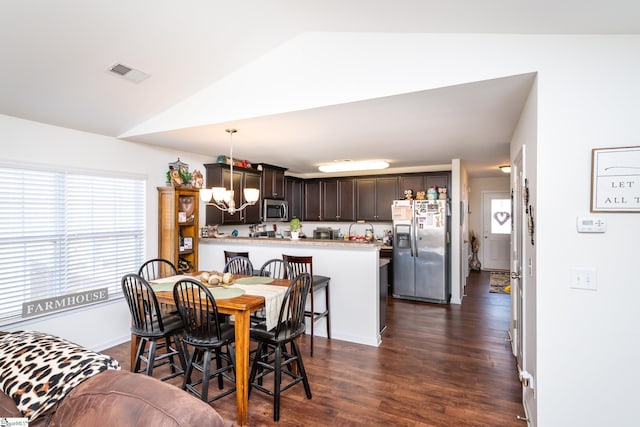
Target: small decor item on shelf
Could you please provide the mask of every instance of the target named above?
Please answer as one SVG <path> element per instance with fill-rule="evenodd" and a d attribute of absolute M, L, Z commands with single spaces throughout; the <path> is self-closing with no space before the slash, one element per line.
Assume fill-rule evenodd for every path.
<path fill-rule="evenodd" d="M 183 238 L 184 246 L 184 250 L 192 250 L 193 248 L 193 238 L 191 237 L 185 237 Z"/>
<path fill-rule="evenodd" d="M 447 188 L 445 187 L 439 187 L 438 190 L 438 199 L 442 200 L 446 200 L 447 198 Z"/>
<path fill-rule="evenodd" d="M 167 173 L 167 184 L 174 187 L 178 187 L 182 185 L 183 181 L 179 174 L 178 170 L 172 169 L 170 169 Z"/>
<path fill-rule="evenodd" d="M 416 194 L 416 200 L 424 200 L 426 199 L 426 195 L 425 191 L 418 191 Z"/>
<path fill-rule="evenodd" d="M 195 206 L 196 200 L 194 196 L 189 196 L 181 195 L 178 199 L 178 206 L 179 222 L 193 221 L 194 219 Z M 180 218 L 180 213 L 184 213 L 184 218 L 182 221 Z"/>
<path fill-rule="evenodd" d="M 430 200 L 436 200 L 438 192 L 437 191 L 437 187 L 435 186 L 433 186 L 427 190 L 427 199 Z"/>
<path fill-rule="evenodd" d="M 189 165 L 183 162 L 178 158 L 177 162 L 169 163 L 169 169 L 166 174 L 167 184 L 174 187 L 191 186 L 192 175 L 189 171 Z"/>
<path fill-rule="evenodd" d="M 404 190 L 404 196 L 406 200 L 412 200 L 413 198 L 413 191 L 410 189 L 406 190 Z"/>
<path fill-rule="evenodd" d="M 289 228 L 291 235 L 291 240 L 295 240 L 299 239 L 299 230 L 300 230 L 302 226 L 301 222 L 297 217 L 293 217 L 290 222 L 289 224 Z"/>
<path fill-rule="evenodd" d="M 191 186 L 198 189 L 203 188 L 204 182 L 203 174 L 199 171 L 199 170 L 195 169 L 192 175 L 191 182 Z"/>
<path fill-rule="evenodd" d="M 205 227 L 201 228 L 201 229 L 200 233 L 202 238 L 216 237 L 218 233 L 218 225 L 206 225 Z"/>
<path fill-rule="evenodd" d="M 179 272 L 188 272 L 192 271 L 193 267 L 193 265 L 187 260 L 181 257 L 178 261 L 178 268 Z"/>

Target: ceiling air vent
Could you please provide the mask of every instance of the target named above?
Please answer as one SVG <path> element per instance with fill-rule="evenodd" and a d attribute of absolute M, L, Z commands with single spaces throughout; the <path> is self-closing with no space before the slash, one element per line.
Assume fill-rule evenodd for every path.
<path fill-rule="evenodd" d="M 121 76 L 124 76 L 131 71 L 132 71 L 132 68 L 130 68 L 124 65 L 120 64 L 117 64 L 110 68 L 110 71 L 117 74 Z"/>
<path fill-rule="evenodd" d="M 143 72 L 122 64 L 118 63 L 108 68 L 108 71 L 134 83 L 139 83 L 151 76 Z"/>

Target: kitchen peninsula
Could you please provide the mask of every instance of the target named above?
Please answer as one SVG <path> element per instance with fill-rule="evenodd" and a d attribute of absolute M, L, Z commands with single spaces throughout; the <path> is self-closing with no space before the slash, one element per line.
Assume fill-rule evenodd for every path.
<path fill-rule="evenodd" d="M 378 346 L 381 341 L 379 323 L 380 308 L 379 287 L 379 256 L 380 244 L 376 243 L 306 239 L 295 240 L 279 238 L 269 238 L 228 237 L 224 238 L 200 238 L 199 255 L 199 270 L 221 270 L 224 264 L 224 251 L 249 252 L 249 257 L 255 269 L 259 269 L 263 263 L 273 258 L 281 258 L 283 254 L 313 257 L 314 274 L 327 276 L 331 278 L 330 286 L 331 338 L 357 343 Z M 324 318 L 316 324 L 315 334 L 326 337 L 326 323 Z M 324 298 L 317 298 L 318 309 L 323 309 Z"/>

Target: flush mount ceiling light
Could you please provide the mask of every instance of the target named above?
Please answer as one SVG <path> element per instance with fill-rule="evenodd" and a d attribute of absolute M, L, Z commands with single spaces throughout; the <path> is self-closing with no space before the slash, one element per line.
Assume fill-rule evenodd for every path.
<path fill-rule="evenodd" d="M 369 170 L 377 170 L 389 167 L 389 163 L 385 161 L 381 160 L 354 161 L 352 160 L 341 160 L 325 164 L 319 166 L 319 170 L 326 173 Z"/>
<path fill-rule="evenodd" d="M 504 166 L 499 166 L 499 168 L 503 173 L 507 173 L 507 174 L 511 172 L 511 166 L 509 165 L 502 165 Z"/>

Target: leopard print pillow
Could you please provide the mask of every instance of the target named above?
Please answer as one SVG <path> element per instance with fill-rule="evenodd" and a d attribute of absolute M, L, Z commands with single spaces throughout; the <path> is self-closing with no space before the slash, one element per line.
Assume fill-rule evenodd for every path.
<path fill-rule="evenodd" d="M 58 337 L 39 332 L 21 331 L 0 336 L 0 389 L 14 400 L 18 408 L 30 422 L 57 404 L 71 390 L 83 381 L 107 369 L 120 369 L 118 362 L 105 355 L 96 353 Z"/>

